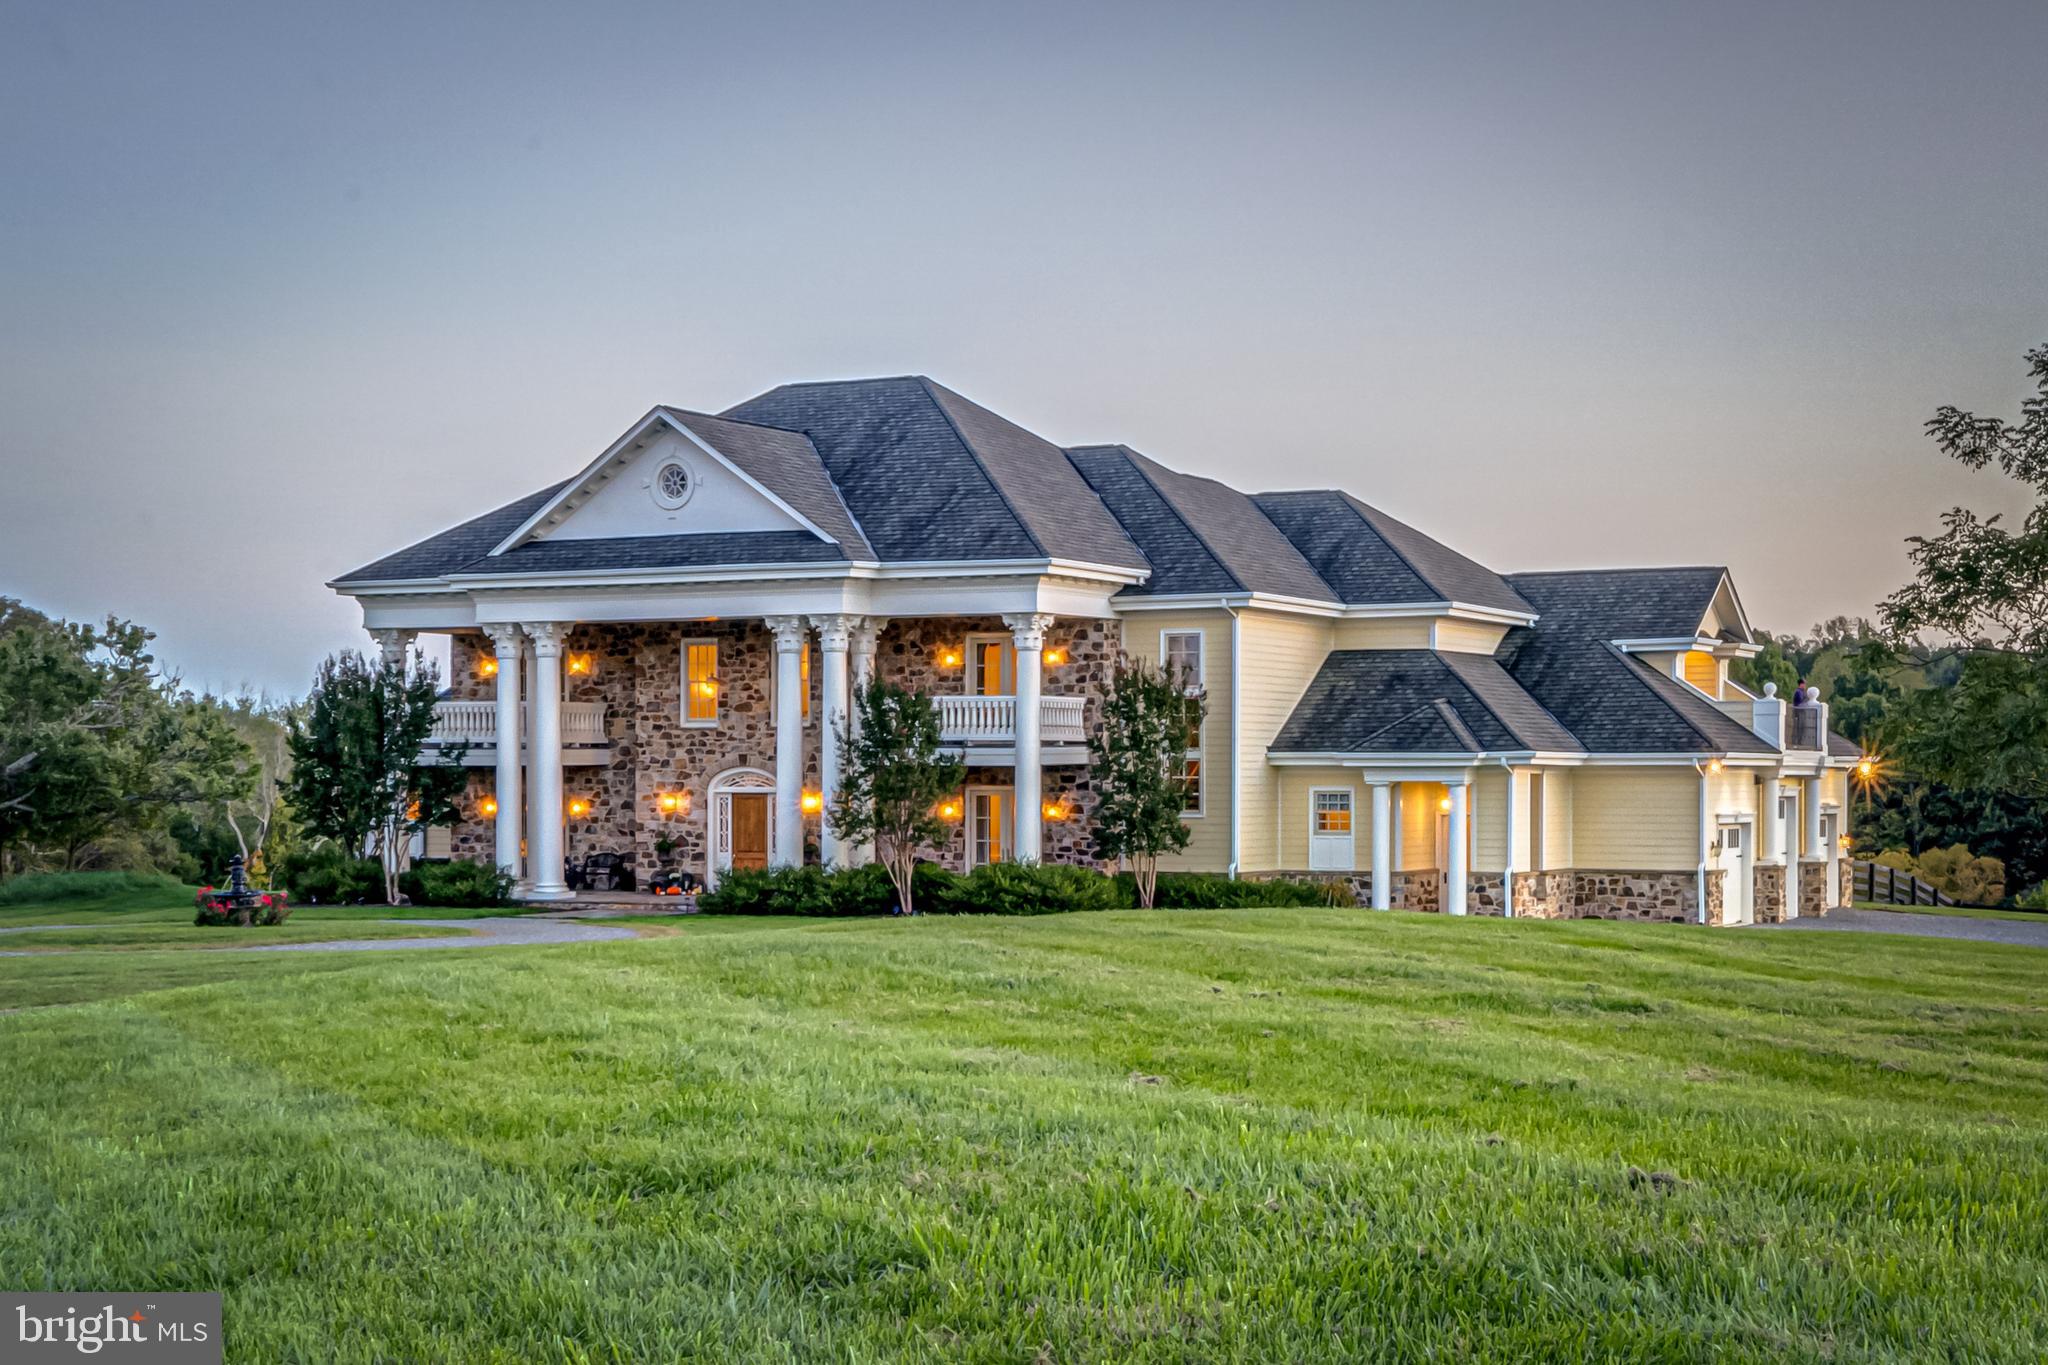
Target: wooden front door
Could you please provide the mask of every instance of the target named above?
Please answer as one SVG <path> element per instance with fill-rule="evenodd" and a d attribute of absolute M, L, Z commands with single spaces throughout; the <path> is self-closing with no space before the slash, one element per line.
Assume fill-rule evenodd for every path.
<path fill-rule="evenodd" d="M 765 793 L 734 793 L 729 797 L 731 817 L 731 867 L 735 869 L 758 869 L 767 867 L 769 854 L 768 821 L 770 796 Z"/>

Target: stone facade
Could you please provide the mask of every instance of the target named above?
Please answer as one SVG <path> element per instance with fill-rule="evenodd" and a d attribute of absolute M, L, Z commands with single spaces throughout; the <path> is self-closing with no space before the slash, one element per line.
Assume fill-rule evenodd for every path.
<path fill-rule="evenodd" d="M 1824 916 L 1828 908 L 1826 901 L 1827 864 L 1825 859 L 1802 859 L 1799 865 L 1799 875 L 1797 891 L 1800 916 Z"/>
<path fill-rule="evenodd" d="M 1579 870 L 1575 872 L 1573 917 L 1681 922 L 1695 922 L 1698 918 L 1698 891 L 1695 871 Z M 1716 869 L 1708 874 L 1708 923 L 1720 923 L 1719 907 L 1722 873 Z"/>
<path fill-rule="evenodd" d="M 1784 920 L 1786 867 L 1778 863 L 1759 863 L 1754 867 L 1753 903 L 1757 923 L 1778 923 Z"/>
<path fill-rule="evenodd" d="M 1514 878 L 1514 915 L 1518 918 L 1558 919 L 1571 917 L 1574 910 L 1574 875 L 1568 871 L 1547 870 L 1517 873 Z"/>
<path fill-rule="evenodd" d="M 563 700 L 604 703 L 610 759 L 604 766 L 564 766 L 564 799 L 588 801 L 588 813 L 565 824 L 564 852 L 572 860 L 600 851 L 628 852 L 642 885 L 665 866 L 703 873 L 708 862 L 712 781 L 737 768 L 774 774 L 774 636 L 760 620 L 579 626 L 568 637 L 564 656 L 590 656 L 589 672 L 564 675 Z M 915 691 L 958 694 L 964 687 L 963 667 L 943 664 L 943 651 L 963 652 L 969 633 L 1009 634 L 999 617 L 913 619 L 886 624 L 877 643 L 877 675 Z M 1045 668 L 1046 694 L 1082 694 L 1090 734 L 1100 725 L 1100 696 L 1122 647 L 1117 622 L 1060 618 L 1046 633 L 1047 648 L 1064 651 L 1064 662 Z M 1094 863 L 1088 820 L 1093 800 L 1086 763 L 1045 766 L 1042 798 L 1069 814 L 1044 826 L 1043 848 L 1046 861 Z M 711 639 L 719 644 L 719 724 L 693 727 L 682 722 L 682 640 Z M 451 833 L 453 856 L 488 861 L 494 857 L 494 823 L 477 806 L 495 782 L 489 766 L 473 769 L 462 818 Z M 487 637 L 454 635 L 447 689 L 454 700 L 490 700 L 496 681 L 479 670 L 492 647 Z M 811 637 L 810 712 L 804 723 L 805 787 L 819 787 L 822 671 L 815 634 Z M 937 859 L 955 870 L 965 867 L 965 830 L 958 825 Z M 1008 767 L 970 769 L 969 783 L 1012 788 L 1015 772 Z M 664 815 L 657 802 L 664 793 L 687 796 L 686 811 Z M 806 819 L 806 858 L 817 857 L 818 817 Z M 675 847 L 665 861 L 655 847 L 666 836 Z"/>

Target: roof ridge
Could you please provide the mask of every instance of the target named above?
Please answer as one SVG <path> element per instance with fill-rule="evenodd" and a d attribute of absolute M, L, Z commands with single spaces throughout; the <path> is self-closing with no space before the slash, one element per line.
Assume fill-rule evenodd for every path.
<path fill-rule="evenodd" d="M 1670 701 L 1645 675 L 1649 672 L 1648 665 L 1615 647 L 1611 642 L 1601 641 L 1601 646 L 1612 657 L 1622 663 L 1624 670 L 1642 690 L 1663 707 L 1704 746 L 1710 751 L 1713 747 L 1710 737 Z"/>
<path fill-rule="evenodd" d="M 1120 443 L 1116 447 L 1179 523 L 1198 543 L 1240 592 L 1249 591 L 1242 578 L 1206 537 L 1190 523 L 1173 500 L 1144 466 L 1157 463 L 1141 453 Z"/>
<path fill-rule="evenodd" d="M 1562 732 L 1584 747 L 1574 732 L 1565 724 L 1491 654 L 1482 655 L 1431 649 L 1431 653 L 1436 655 L 1446 668 L 1452 672 L 1473 696 L 1475 700 L 1507 733 L 1519 740 L 1524 738 L 1514 725 L 1485 699 L 1464 675 L 1457 664 L 1452 662 L 1452 658 L 1482 660 L 1493 665 L 1510 684 Z"/>
<path fill-rule="evenodd" d="M 1038 554 L 1051 557 L 1041 540 L 989 468 L 986 461 L 961 429 L 934 391 L 945 388 L 924 376 L 913 377 L 927 399 L 980 471 L 991 489 L 1004 506 L 1026 538 Z M 948 389 L 943 391 L 966 402 L 973 402 Z M 1065 455 L 1064 449 L 1054 446 L 1063 459 Z M 1098 498 L 1091 486 L 1088 490 L 1090 496 Z M 1119 529 L 1123 530 L 1121 522 L 1116 522 Z M 1117 521 L 1110 512 L 1111 521 Z M 1104 509 L 1107 514 L 1108 509 L 1105 503 Z M 1129 539 L 1127 530 L 1124 535 Z M 1077 478 L 1080 471 L 1075 471 Z"/>
<path fill-rule="evenodd" d="M 1727 566 L 1710 564 L 1685 564 L 1681 565 L 1622 566 L 1574 569 L 1516 571 L 1500 576 L 1512 580 L 1518 578 L 1557 577 L 1674 572 L 1710 572 L 1729 573 Z"/>
<path fill-rule="evenodd" d="M 847 501 L 816 443 L 807 432 L 708 413 L 664 406 L 664 410 L 686 417 L 703 418 L 747 426 L 758 430 L 793 436 L 801 440 L 817 462 L 818 470 L 833 499 L 861 539 L 867 552 L 875 555 L 873 544 L 859 518 Z M 727 453 L 724 458 L 734 458 Z"/>
<path fill-rule="evenodd" d="M 1473 752 L 1483 752 L 1485 747 L 1472 730 L 1464 722 L 1446 698 L 1437 697 L 1432 704 L 1457 735 L 1469 743 Z M 1514 735 L 1512 728 L 1502 725 L 1509 735 Z"/>
<path fill-rule="evenodd" d="M 722 413 L 681 407 L 669 404 L 660 404 L 660 410 L 686 417 L 706 418 L 751 427 L 762 430 L 800 436 L 809 441 L 809 434 L 797 428 L 784 427 L 735 417 Z"/>

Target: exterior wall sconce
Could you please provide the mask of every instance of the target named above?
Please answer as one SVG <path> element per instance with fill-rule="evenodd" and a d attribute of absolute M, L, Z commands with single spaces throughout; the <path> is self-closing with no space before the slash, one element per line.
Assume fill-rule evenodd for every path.
<path fill-rule="evenodd" d="M 1054 667 L 1066 664 L 1069 658 L 1066 648 L 1062 646 L 1047 647 L 1042 654 L 1042 664 L 1047 667 Z"/>
<path fill-rule="evenodd" d="M 479 675 L 487 678 L 495 676 L 499 670 L 499 663 L 494 657 L 486 656 L 479 659 L 477 667 Z"/>
<path fill-rule="evenodd" d="M 567 673 L 574 675 L 590 675 L 594 668 L 592 656 L 588 653 L 567 655 L 565 662 Z"/>
<path fill-rule="evenodd" d="M 494 796 L 486 794 L 478 802 L 477 809 L 480 816 L 487 819 L 495 817 L 499 808 L 498 804 Z"/>
<path fill-rule="evenodd" d="M 823 807 L 822 793 L 814 790 L 805 790 L 801 793 L 800 802 L 800 807 L 803 813 L 808 815 L 819 813 Z"/>
<path fill-rule="evenodd" d="M 587 798 L 576 797 L 570 799 L 567 805 L 567 810 L 570 817 L 578 819 L 587 817 L 590 812 L 591 804 Z"/>
<path fill-rule="evenodd" d="M 1055 801 L 1042 803 L 1042 816 L 1047 821 L 1055 823 L 1064 823 L 1070 818 L 1071 808 L 1063 801 Z"/>
<path fill-rule="evenodd" d="M 1450 812 L 1452 805 L 1452 799 L 1447 795 L 1439 799 L 1438 807 L 1440 812 L 1446 813 Z"/>
<path fill-rule="evenodd" d="M 946 823 L 956 823 L 962 818 L 962 805 L 957 799 L 946 799 L 937 808 L 938 819 Z"/>
<path fill-rule="evenodd" d="M 1851 835 L 1844 834 L 1838 837 L 1838 843 L 1841 848 L 1846 851 L 1853 847 L 1853 839 Z"/>
<path fill-rule="evenodd" d="M 1714 759 L 1709 761 L 1706 767 L 1706 771 L 1710 774 L 1719 774 L 1723 769 L 1723 765 L 1720 759 Z"/>
<path fill-rule="evenodd" d="M 1875 762 L 1866 756 L 1858 762 L 1855 769 L 1856 775 L 1861 779 L 1867 780 L 1872 777 L 1875 771 Z"/>
<path fill-rule="evenodd" d="M 681 793 L 667 792 L 659 794 L 656 799 L 657 808 L 663 816 L 686 816 L 691 808 L 690 794 L 686 791 Z"/>
<path fill-rule="evenodd" d="M 949 669 L 962 667 L 964 660 L 964 655 L 960 649 L 950 646 L 942 646 L 939 650 L 937 656 L 937 663 L 939 667 Z"/>

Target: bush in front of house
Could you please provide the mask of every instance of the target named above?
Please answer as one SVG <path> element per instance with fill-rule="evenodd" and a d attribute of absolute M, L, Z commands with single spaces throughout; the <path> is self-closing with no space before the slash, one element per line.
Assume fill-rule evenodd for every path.
<path fill-rule="evenodd" d="M 1338 883 L 1299 878 L 1234 879 L 1218 874 L 1196 873 L 1159 873 L 1156 905 L 1166 909 L 1216 909 L 1278 907 L 1337 906 L 1354 904 L 1347 889 Z M 1136 904 L 1136 889 L 1129 874 L 1120 874 L 1117 880 L 1122 885 L 1127 903 Z"/>
<path fill-rule="evenodd" d="M 787 868 L 729 870 L 722 874 L 717 887 L 698 896 L 699 911 L 715 914 L 840 917 L 888 915 L 896 909 L 898 897 L 887 869 L 878 863 L 855 868 L 830 871 L 814 866 Z M 914 871 L 913 904 L 928 905 L 954 877 L 935 865 L 920 862 Z"/>
<path fill-rule="evenodd" d="M 319 849 L 294 852 L 282 859 L 274 874 L 293 899 L 302 904 L 338 905 L 385 904 L 385 881 L 381 865 L 376 860 L 346 857 L 333 846 Z"/>
<path fill-rule="evenodd" d="M 513 879 L 493 865 L 471 860 L 454 860 L 445 862 L 424 862 L 415 865 L 400 878 L 401 892 L 415 905 L 472 908 L 501 907 L 512 903 Z"/>
<path fill-rule="evenodd" d="M 183 896 L 188 885 L 167 874 L 126 871 L 96 871 L 88 872 L 50 872 L 21 874 L 0 883 L 0 905 L 31 905 L 88 900 L 174 900 Z"/>
<path fill-rule="evenodd" d="M 980 866 L 967 875 L 954 877 L 938 889 L 935 901 L 925 902 L 938 914 L 1032 915 L 1125 908 L 1127 902 L 1115 879 L 1090 868 L 1060 864 L 1000 863 Z"/>

